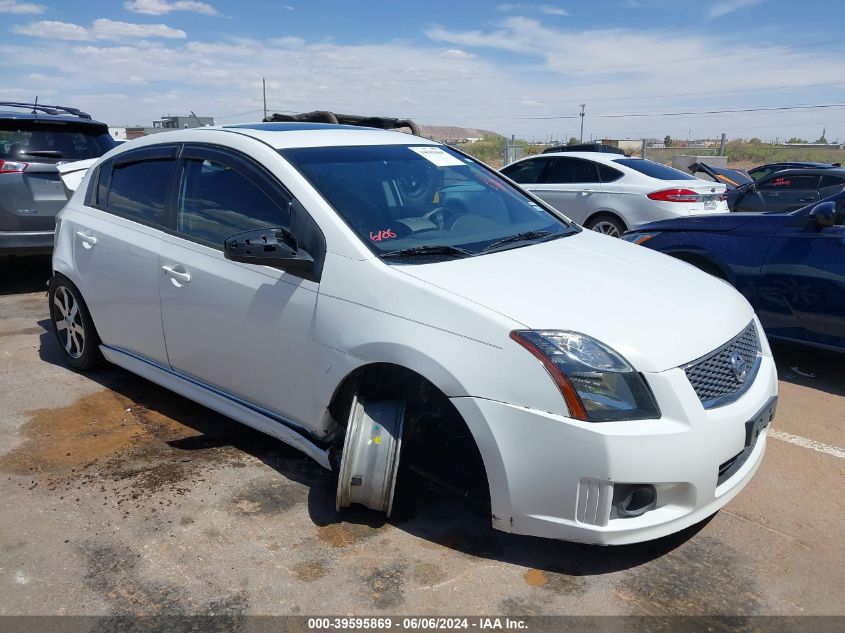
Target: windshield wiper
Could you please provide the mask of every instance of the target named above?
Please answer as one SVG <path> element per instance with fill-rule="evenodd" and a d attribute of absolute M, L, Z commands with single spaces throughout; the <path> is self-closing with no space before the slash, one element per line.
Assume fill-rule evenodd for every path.
<path fill-rule="evenodd" d="M 379 255 L 382 258 L 402 258 L 422 256 L 441 255 L 459 258 L 474 256 L 473 253 L 464 249 L 448 245 L 424 245 L 426 246 L 411 247 L 387 252 Z"/>
<path fill-rule="evenodd" d="M 488 245 L 479 252 L 483 253 L 498 249 L 499 247 L 517 242 L 538 240 L 549 237 L 553 235 L 550 231 L 544 230 L 530 230 L 503 238 Z M 556 236 L 559 234 L 553 234 Z"/>

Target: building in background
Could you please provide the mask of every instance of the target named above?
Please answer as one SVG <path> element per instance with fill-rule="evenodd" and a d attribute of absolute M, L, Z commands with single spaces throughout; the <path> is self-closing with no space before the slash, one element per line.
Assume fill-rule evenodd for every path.
<path fill-rule="evenodd" d="M 125 129 L 127 139 L 133 139 L 152 134 L 179 129 L 202 127 L 215 125 L 213 117 L 202 117 L 190 115 L 184 116 L 165 115 L 159 120 L 153 121 L 152 126 L 127 126 Z"/>
<path fill-rule="evenodd" d="M 127 141 L 127 127 L 115 127 L 109 126 L 109 133 L 115 141 Z"/>

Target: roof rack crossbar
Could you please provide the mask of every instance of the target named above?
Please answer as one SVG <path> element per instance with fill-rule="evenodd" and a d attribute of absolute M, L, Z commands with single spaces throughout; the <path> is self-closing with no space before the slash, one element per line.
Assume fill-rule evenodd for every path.
<path fill-rule="evenodd" d="M 420 128 L 415 122 L 408 119 L 403 119 L 388 117 L 366 116 L 334 113 L 329 111 L 313 111 L 299 114 L 285 114 L 275 113 L 264 118 L 264 122 L 305 122 L 326 123 L 370 127 L 389 130 L 405 127 L 409 128 L 414 135 L 420 135 Z"/>
<path fill-rule="evenodd" d="M 92 119 L 91 115 L 78 109 L 64 106 L 17 102 L 0 102 L 0 107 L 16 107 L 31 110 L 33 114 L 40 112 L 47 114 L 54 115 L 60 114 L 61 112 L 86 119 Z"/>

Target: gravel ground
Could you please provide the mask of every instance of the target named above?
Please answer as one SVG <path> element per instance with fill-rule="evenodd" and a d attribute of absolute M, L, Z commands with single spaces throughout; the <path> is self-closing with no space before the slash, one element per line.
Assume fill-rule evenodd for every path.
<path fill-rule="evenodd" d="M 0 521 L 0 615 L 341 614 L 694 615 L 845 614 L 842 570 L 845 566 L 845 437 L 845 377 L 843 357 L 777 345 L 782 397 L 763 465 L 749 487 L 715 517 L 676 536 L 636 546 L 600 548 L 499 533 L 451 499 L 433 490 L 423 493 L 414 511 L 388 521 L 365 510 L 336 514 L 332 476 L 296 451 L 115 367 L 82 376 L 63 367 L 49 324 L 44 285 L 50 263 L 35 260 L 0 263 Z"/>

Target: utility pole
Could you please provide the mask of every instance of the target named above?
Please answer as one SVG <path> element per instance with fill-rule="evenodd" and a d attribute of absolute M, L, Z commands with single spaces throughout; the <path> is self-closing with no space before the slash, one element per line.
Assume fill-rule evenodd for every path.
<path fill-rule="evenodd" d="M 586 104 L 580 104 L 581 111 L 580 114 L 581 121 L 580 126 L 580 142 L 583 143 L 583 136 L 584 124 L 585 110 Z"/>
<path fill-rule="evenodd" d="M 262 77 L 262 81 L 263 103 L 263 109 L 264 117 L 266 120 L 267 116 L 267 111 L 266 88 L 266 82 L 264 77 Z"/>

